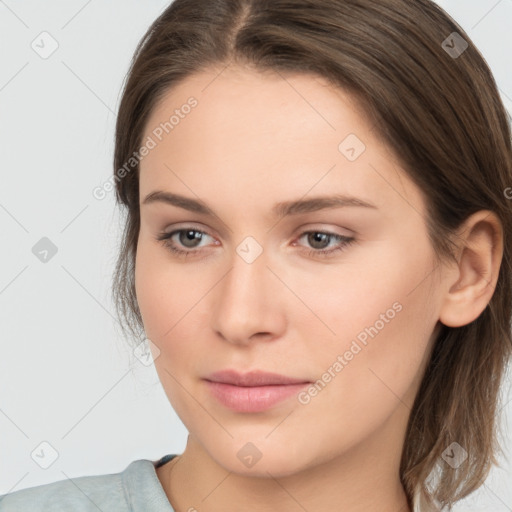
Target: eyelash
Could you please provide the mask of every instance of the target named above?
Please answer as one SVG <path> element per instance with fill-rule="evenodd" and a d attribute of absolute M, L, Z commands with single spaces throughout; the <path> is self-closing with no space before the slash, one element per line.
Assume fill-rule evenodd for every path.
<path fill-rule="evenodd" d="M 338 240 L 343 243 L 332 249 L 313 249 L 308 252 L 308 256 L 315 256 L 328 257 L 339 251 L 343 251 L 356 240 L 354 237 L 348 237 L 330 232 L 315 230 L 302 232 L 298 239 L 300 239 L 306 235 L 311 234 L 321 234 L 326 235 L 332 239 Z M 183 250 L 176 247 L 172 241 L 172 237 L 176 234 L 191 231 L 209 236 L 206 232 L 190 227 L 186 227 L 167 233 L 163 232 L 157 236 L 157 240 L 163 243 L 166 248 L 179 257 L 186 257 L 191 254 L 197 254 L 200 250 Z"/>

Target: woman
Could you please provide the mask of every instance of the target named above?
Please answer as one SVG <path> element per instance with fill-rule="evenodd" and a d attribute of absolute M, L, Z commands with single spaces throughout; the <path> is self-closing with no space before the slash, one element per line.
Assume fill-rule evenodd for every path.
<path fill-rule="evenodd" d="M 511 351 L 512 152 L 510 127 L 490 69 L 465 32 L 431 0 L 175 0 L 152 25 L 136 50 L 118 113 L 113 183 L 128 217 L 113 287 L 119 313 L 135 343 L 147 338 L 163 388 L 190 434 L 183 453 L 167 455 L 158 461 L 138 460 L 118 474 L 81 477 L 11 493 L 0 500 L 0 510 L 219 511 L 252 510 L 332 510 L 382 512 L 424 512 L 450 506 L 479 487 L 497 460 L 498 392 Z"/>

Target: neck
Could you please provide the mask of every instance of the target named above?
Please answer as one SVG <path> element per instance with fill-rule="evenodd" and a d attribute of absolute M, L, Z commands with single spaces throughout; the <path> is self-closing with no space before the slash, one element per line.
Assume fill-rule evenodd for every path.
<path fill-rule="evenodd" d="M 399 466 L 403 433 L 381 431 L 377 435 L 365 440 L 364 446 L 356 446 L 336 457 L 331 456 L 324 462 L 306 461 L 301 469 L 288 476 L 277 477 L 258 477 L 243 475 L 228 471 L 217 463 L 194 437 L 189 436 L 185 452 L 156 471 L 171 504 L 176 512 L 235 512 L 242 510 L 249 512 L 268 512 L 277 510 L 294 512 L 300 510 L 324 512 L 335 510 L 350 512 L 411 512 L 407 497 L 399 478 Z"/>

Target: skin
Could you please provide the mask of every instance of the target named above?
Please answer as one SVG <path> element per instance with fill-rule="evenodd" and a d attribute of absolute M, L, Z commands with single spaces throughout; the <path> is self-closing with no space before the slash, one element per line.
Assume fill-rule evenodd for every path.
<path fill-rule="evenodd" d="M 460 233 L 461 249 L 456 263 L 437 266 L 427 234 L 425 200 L 349 95 L 314 75 L 264 73 L 233 66 L 198 72 L 168 92 L 152 112 L 143 139 L 193 95 L 199 103 L 140 163 L 141 223 L 135 269 L 136 291 L 147 337 L 151 340 L 156 369 L 166 394 L 190 434 L 182 455 L 157 470 L 157 475 L 175 511 L 298 511 L 405 512 L 410 510 L 399 477 L 399 464 L 409 415 L 440 324 L 459 326 L 471 322 L 484 310 L 494 291 L 502 253 L 500 222 L 491 212 L 481 210 L 468 219 Z M 236 413 L 216 401 L 202 379 L 214 371 L 233 367 L 242 373 L 256 369 L 317 381 L 366 327 L 371 327 L 397 302 L 402 307 L 366 344 L 307 405 L 292 397 L 261 413 Z M 349 194 L 374 204 L 377 208 L 337 207 L 280 218 L 271 215 L 272 208 L 277 202 L 334 194 Z M 161 202 L 142 204 L 145 197 L 156 189 L 203 200 L 216 214 L 208 216 Z M 195 245 L 179 234 L 173 237 L 175 246 L 191 253 L 185 258 L 172 253 L 157 236 L 181 227 L 205 232 Z M 336 237 L 316 242 L 303 233 L 309 230 L 354 237 L 355 242 L 325 258 L 308 252 L 340 247 Z M 349 161 L 337 147 L 351 132 L 364 142 L 366 149 L 355 161 Z M 250 264 L 237 254 L 237 248 L 248 235 L 254 238 L 264 251 Z M 236 455 L 248 441 L 257 447 L 262 459 L 247 468 Z"/>

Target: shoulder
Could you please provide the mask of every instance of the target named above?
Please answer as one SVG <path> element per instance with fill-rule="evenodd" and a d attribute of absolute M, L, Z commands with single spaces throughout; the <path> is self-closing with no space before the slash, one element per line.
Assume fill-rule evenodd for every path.
<path fill-rule="evenodd" d="M 107 475 L 85 476 L 63 480 L 21 490 L 0 496 L 0 512 L 30 512 L 49 511 L 53 512 L 71 510 L 78 512 L 98 511 L 102 509 L 120 511 L 128 510 L 121 479 L 119 474 L 111 474 Z M 114 503 L 117 508 L 110 508 Z"/>
<path fill-rule="evenodd" d="M 113 512 L 129 512 L 135 509 L 132 500 L 141 498 L 137 494 L 140 489 L 140 494 L 154 490 L 159 491 L 156 479 L 154 462 L 144 459 L 131 462 L 122 472 L 109 474 L 76 477 L 0 495 L 0 512 L 62 512 L 66 511 L 87 512 L 102 510 Z"/>

